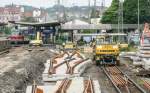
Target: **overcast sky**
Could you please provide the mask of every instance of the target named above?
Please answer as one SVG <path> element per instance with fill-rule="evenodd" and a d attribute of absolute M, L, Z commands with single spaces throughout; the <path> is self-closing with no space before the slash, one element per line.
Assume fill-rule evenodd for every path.
<path fill-rule="evenodd" d="M 53 6 L 55 3 L 56 5 L 57 0 L 0 0 L 0 6 L 8 5 L 9 4 L 13 3 L 19 5 L 31 5 L 37 7 L 45 7 L 45 8 Z M 83 6 L 81 5 L 86 6 L 88 5 L 88 2 L 89 0 L 59 0 L 62 2 L 60 3 L 68 7 L 71 6 L 76 6 L 74 5 Z M 104 0 L 105 2 L 105 6 L 110 6 L 112 0 Z M 97 0 L 97 5 L 101 5 L 101 1 L 103 0 Z M 90 0 L 91 1 L 91 5 L 93 5 L 93 1 L 95 0 Z"/>

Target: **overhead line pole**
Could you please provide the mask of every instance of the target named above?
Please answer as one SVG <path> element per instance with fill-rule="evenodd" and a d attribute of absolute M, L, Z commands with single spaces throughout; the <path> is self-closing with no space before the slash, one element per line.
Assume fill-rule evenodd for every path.
<path fill-rule="evenodd" d="M 91 9 L 90 11 L 91 5 L 90 6 L 91 0 L 88 0 L 89 13 L 88 17 L 90 24 L 91 22 L 90 18 L 91 14 Z"/>
<path fill-rule="evenodd" d="M 118 13 L 118 33 L 121 31 L 122 34 L 124 29 L 124 25 L 123 12 L 123 6 L 124 0 L 119 0 L 119 4 Z M 121 42 L 121 37 L 119 37 L 119 42 Z"/>
<path fill-rule="evenodd" d="M 140 16 L 139 18 L 140 13 L 139 0 L 138 1 L 138 31 L 140 31 L 140 26 L 139 28 L 140 24 L 139 26 L 140 22 Z"/>
<path fill-rule="evenodd" d="M 97 1 L 95 0 L 94 1 L 94 19 L 96 16 L 96 9 L 97 11 L 96 6 Z"/>
<path fill-rule="evenodd" d="M 57 13 L 58 11 L 57 16 L 57 20 L 60 21 L 60 0 L 57 0 Z"/>

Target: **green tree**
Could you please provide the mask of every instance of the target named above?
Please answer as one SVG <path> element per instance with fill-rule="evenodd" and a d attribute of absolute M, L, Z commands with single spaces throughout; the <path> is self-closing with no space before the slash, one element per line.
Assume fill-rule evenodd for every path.
<path fill-rule="evenodd" d="M 118 19 L 117 21 L 118 17 L 118 12 L 119 4 L 119 0 L 113 0 L 111 5 L 104 13 L 102 17 L 101 22 L 104 23 L 114 24 L 118 23 Z"/>
<path fill-rule="evenodd" d="M 11 33 L 11 28 L 9 27 L 5 27 L 4 32 L 6 33 L 4 34 L 10 35 Z"/>
<path fill-rule="evenodd" d="M 124 14 L 124 23 L 129 24 L 134 24 L 138 23 L 138 0 L 125 0 L 124 3 L 124 12 L 123 10 Z M 140 23 L 142 24 L 146 22 L 148 22 L 149 24 L 150 20 L 150 4 L 149 0 L 139 0 L 140 12 L 140 17 L 139 15 L 140 19 Z"/>
<path fill-rule="evenodd" d="M 123 11 L 124 23 L 127 24 L 134 24 L 138 23 L 138 0 L 124 0 L 123 7 Z M 113 0 L 111 5 L 104 13 L 101 20 L 102 23 L 117 24 L 118 22 L 118 12 L 119 4 L 119 0 Z M 148 0 L 139 0 L 140 12 L 140 23 L 142 24 L 146 22 L 150 23 L 150 1 Z"/>

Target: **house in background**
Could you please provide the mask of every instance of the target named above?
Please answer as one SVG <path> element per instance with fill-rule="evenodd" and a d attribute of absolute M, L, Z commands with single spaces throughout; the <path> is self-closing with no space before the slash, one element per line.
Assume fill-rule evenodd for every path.
<path fill-rule="evenodd" d="M 14 4 L 3 7 L 0 7 L 0 22 L 8 23 L 6 22 L 10 21 L 20 21 L 22 16 L 21 6 L 20 8 L 20 6 L 12 5 Z"/>
<path fill-rule="evenodd" d="M 0 22 L 3 23 L 1 22 L 7 23 L 9 21 L 20 21 L 24 19 L 25 18 L 30 17 L 35 18 L 33 19 L 37 22 L 45 22 L 48 18 L 49 15 L 48 14 L 46 10 L 41 8 L 36 8 L 32 7 L 32 9 L 25 9 L 25 6 L 17 5 L 13 5 L 13 4 L 11 5 L 7 5 L 4 7 L 0 7 Z"/>

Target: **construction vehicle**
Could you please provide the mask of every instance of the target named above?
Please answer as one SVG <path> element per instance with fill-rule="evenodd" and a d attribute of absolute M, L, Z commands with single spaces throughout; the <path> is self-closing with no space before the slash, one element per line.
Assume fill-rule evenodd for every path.
<path fill-rule="evenodd" d="M 94 59 L 96 63 L 96 65 L 108 64 L 112 65 L 111 64 L 115 65 L 119 65 L 119 52 L 120 54 L 119 49 L 119 45 L 118 45 L 114 43 L 113 44 L 112 37 L 113 36 L 101 36 L 99 37 L 100 36 L 96 37 L 96 41 L 95 45 L 96 43 L 94 50 Z"/>
<path fill-rule="evenodd" d="M 44 29 L 46 27 L 53 27 L 60 26 L 60 22 L 49 22 L 39 23 L 35 23 L 21 22 L 9 21 L 9 23 L 16 24 L 29 27 L 33 27 L 34 28 L 36 32 L 36 36 L 35 39 L 30 41 L 29 44 L 31 46 L 42 46 L 43 44 L 41 33 Z"/>
<path fill-rule="evenodd" d="M 68 41 L 65 43 L 63 43 L 63 49 L 66 50 L 72 50 L 76 48 L 76 44 L 74 42 Z"/>
<path fill-rule="evenodd" d="M 101 33 L 99 34 L 76 34 L 76 36 L 96 36 L 96 39 L 94 40 L 93 49 L 94 51 L 93 58 L 96 63 L 96 65 L 101 65 L 105 64 L 112 65 L 119 65 L 120 61 L 119 63 L 119 57 L 120 49 L 128 46 L 129 45 L 125 43 L 121 43 L 121 45 L 118 41 L 117 43 L 115 42 L 114 41 L 114 37 L 119 36 L 126 36 L 126 34 L 122 33 Z"/>
<path fill-rule="evenodd" d="M 121 49 L 125 48 L 123 49 L 128 48 L 128 44 L 126 43 L 123 43 L 119 44 L 119 46 Z"/>
<path fill-rule="evenodd" d="M 42 46 L 43 44 L 43 42 L 41 38 L 41 33 L 38 31 L 36 34 L 36 39 L 32 40 L 31 40 L 29 44 L 31 45 L 29 46 Z"/>

